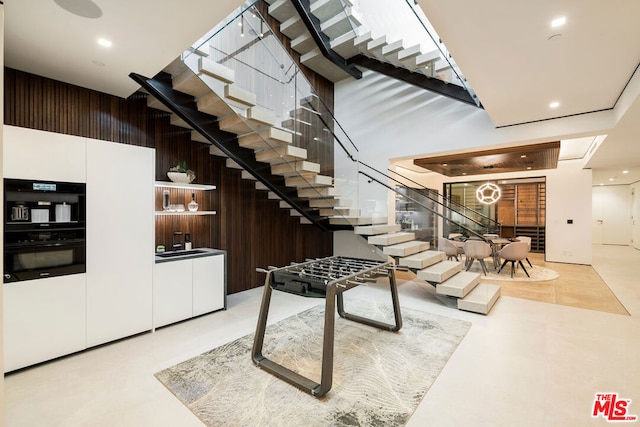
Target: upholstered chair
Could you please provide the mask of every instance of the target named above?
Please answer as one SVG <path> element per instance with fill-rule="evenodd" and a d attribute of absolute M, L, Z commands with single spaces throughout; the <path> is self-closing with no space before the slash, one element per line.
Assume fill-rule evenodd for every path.
<path fill-rule="evenodd" d="M 460 252 L 458 247 L 451 241 L 441 236 L 438 241 L 438 250 L 446 253 L 448 261 L 453 258 L 457 261 L 459 261 L 458 256 Z"/>
<path fill-rule="evenodd" d="M 511 277 L 513 277 L 515 270 L 515 264 L 516 262 L 521 266 L 527 277 L 530 277 L 521 260 L 526 259 L 528 252 L 528 244 L 525 242 L 512 242 L 503 247 L 498 253 L 500 258 L 504 259 L 503 263 L 498 271 L 498 275 L 506 264 L 510 262 L 511 264 Z"/>
<path fill-rule="evenodd" d="M 466 270 L 468 271 L 475 260 L 478 260 L 481 266 L 485 276 L 487 275 L 487 268 L 484 261 L 484 258 L 491 256 L 492 252 L 491 246 L 484 241 L 476 240 L 467 240 L 463 246 L 464 253 L 466 257 Z"/>
<path fill-rule="evenodd" d="M 521 242 L 526 242 L 528 245 L 528 250 L 530 253 L 531 249 L 531 237 L 525 236 L 517 236 L 516 239 L 517 240 Z M 532 268 L 532 265 L 530 261 L 527 256 L 526 260 L 531 268 Z"/>

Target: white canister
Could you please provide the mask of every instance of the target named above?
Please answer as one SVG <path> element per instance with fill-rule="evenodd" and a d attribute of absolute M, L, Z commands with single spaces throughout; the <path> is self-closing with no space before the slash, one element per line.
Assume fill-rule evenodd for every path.
<path fill-rule="evenodd" d="M 49 210 L 47 209 L 32 209 L 31 212 L 31 221 L 34 223 L 49 222 Z"/>
<path fill-rule="evenodd" d="M 65 203 L 56 205 L 55 208 L 55 218 L 56 222 L 70 222 L 71 218 L 71 206 L 66 204 L 66 201 Z"/>

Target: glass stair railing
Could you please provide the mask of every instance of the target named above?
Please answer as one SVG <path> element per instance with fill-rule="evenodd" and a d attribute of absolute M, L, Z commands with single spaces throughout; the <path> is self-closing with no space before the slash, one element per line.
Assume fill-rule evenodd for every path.
<path fill-rule="evenodd" d="M 193 129 L 193 139 L 211 143 L 210 153 L 229 157 L 228 164 L 242 169 L 282 200 L 281 205 L 301 214 L 308 221 L 327 229 L 393 222 L 388 208 L 397 193 L 395 184 L 388 188 L 388 183 L 396 179 L 363 166 L 358 160 L 358 149 L 268 26 L 256 8 L 256 0 L 245 4 L 167 68 L 160 78 L 149 80 L 138 76 L 142 85 L 175 113 L 171 120 L 174 124 Z M 442 201 L 429 199 L 407 187 L 402 196 L 414 199 L 448 224 L 478 233 L 488 228 L 468 213 L 460 213 Z M 385 185 L 369 185 L 375 181 Z"/>

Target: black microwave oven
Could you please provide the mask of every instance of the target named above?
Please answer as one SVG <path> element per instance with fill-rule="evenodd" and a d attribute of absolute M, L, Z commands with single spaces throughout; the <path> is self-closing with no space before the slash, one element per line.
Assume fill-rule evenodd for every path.
<path fill-rule="evenodd" d="M 86 272 L 86 184 L 50 181 L 4 179 L 4 283 L 81 273 Z"/>

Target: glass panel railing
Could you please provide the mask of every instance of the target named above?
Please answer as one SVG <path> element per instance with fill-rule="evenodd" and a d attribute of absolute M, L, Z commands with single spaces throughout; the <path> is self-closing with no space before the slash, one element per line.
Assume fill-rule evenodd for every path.
<path fill-rule="evenodd" d="M 354 215 L 358 205 L 357 174 L 357 149 L 335 120 L 331 111 L 323 102 L 256 8 L 256 1 L 246 3 L 226 20 L 220 24 L 183 56 L 184 63 L 209 87 L 216 98 L 215 102 L 224 102 L 223 115 L 217 114 L 221 129 L 236 134 L 240 146 L 256 150 L 256 160 L 270 163 L 271 173 L 285 176 L 286 187 L 297 188 L 298 197 L 309 199 L 310 208 L 320 217 L 334 217 L 334 221 L 349 224 L 349 218 Z M 345 165 L 337 169 L 336 164 Z"/>
<path fill-rule="evenodd" d="M 455 61 L 418 4 L 413 0 L 369 0 L 365 1 L 353 0 L 355 6 L 363 23 L 357 31 L 360 35 L 370 30 L 372 44 L 363 43 L 358 46 L 361 54 L 392 64 L 396 66 L 459 86 L 466 90 L 478 106 L 479 101 Z M 383 50 L 387 50 L 388 54 L 384 54 Z"/>

